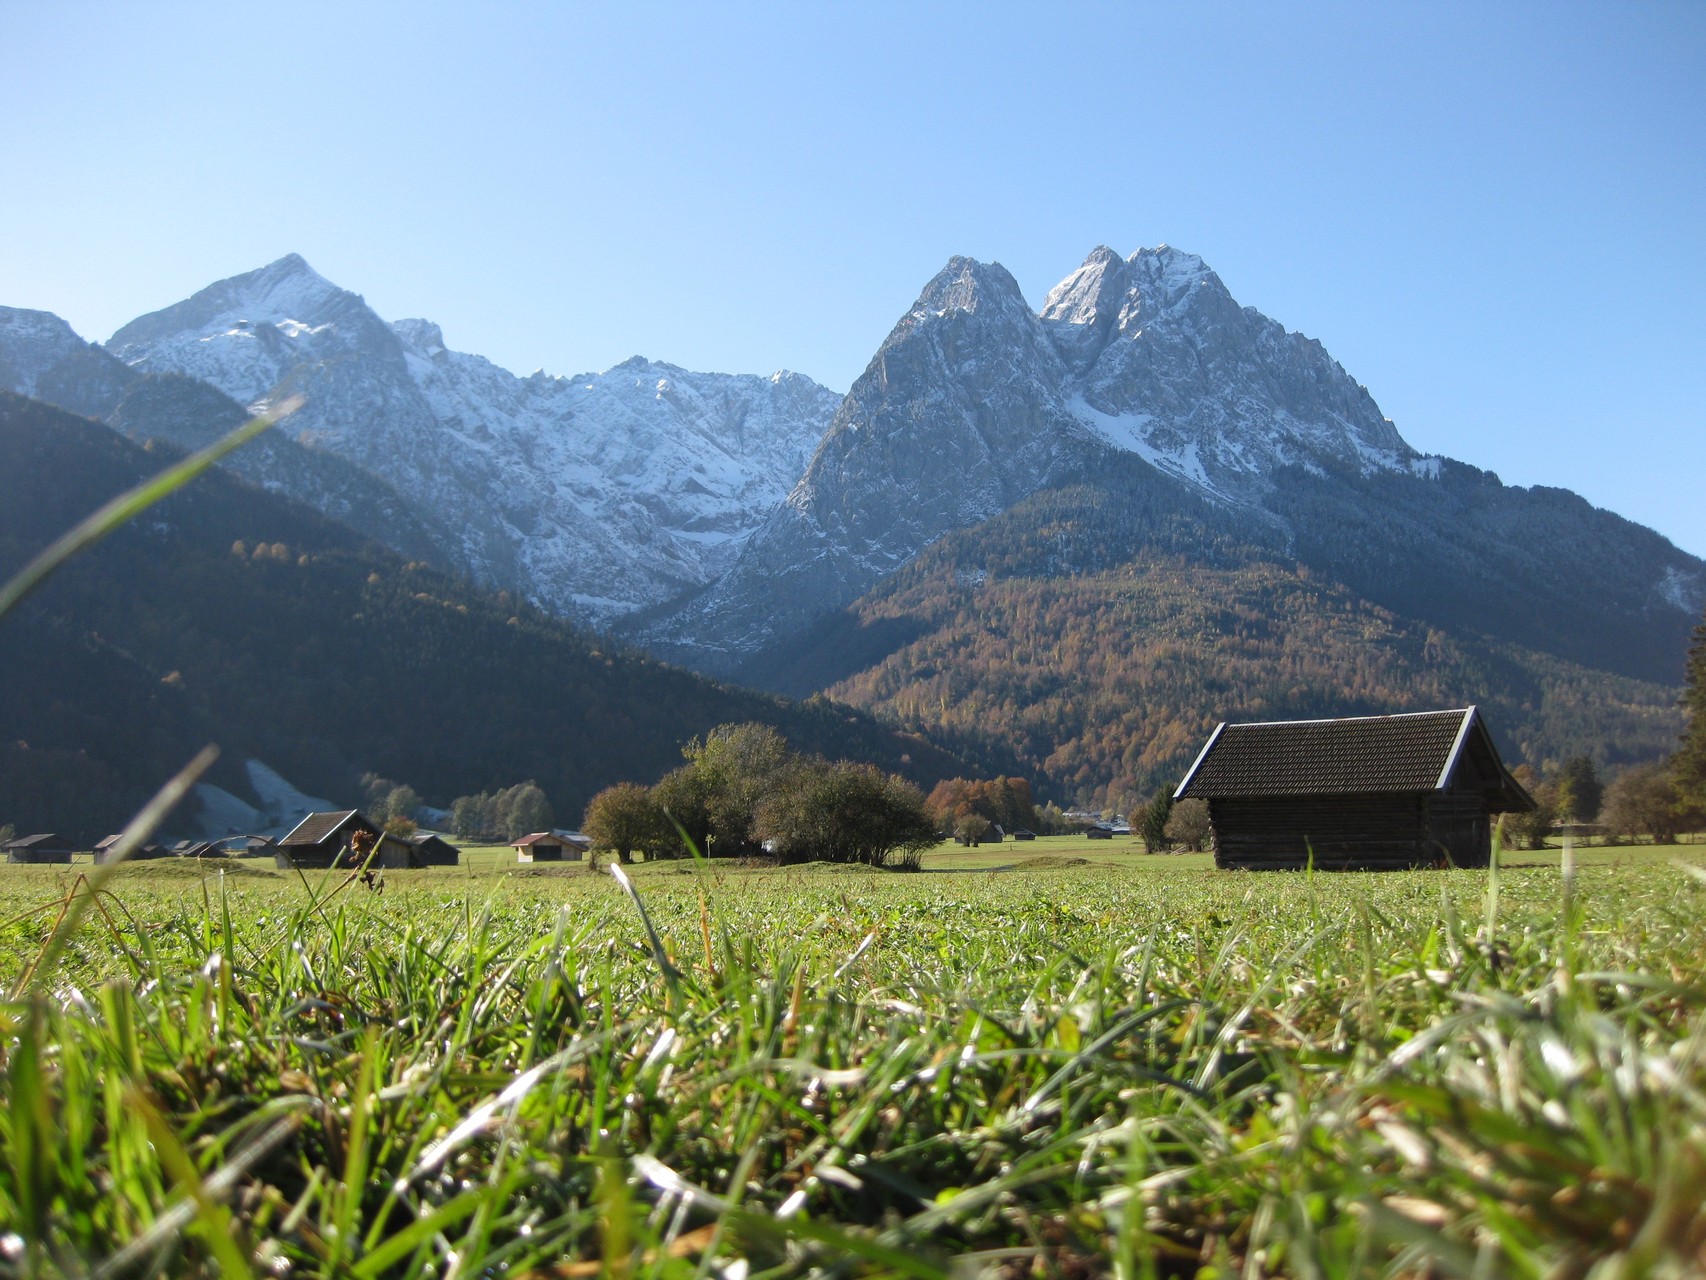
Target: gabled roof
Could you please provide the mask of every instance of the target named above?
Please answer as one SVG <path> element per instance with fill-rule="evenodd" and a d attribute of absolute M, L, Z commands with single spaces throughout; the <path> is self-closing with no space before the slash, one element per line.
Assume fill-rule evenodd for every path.
<path fill-rule="evenodd" d="M 544 843 L 548 844 L 552 843 L 583 848 L 587 847 L 583 842 L 572 837 L 549 831 L 532 833 L 512 842 L 511 847 L 530 847 L 536 844 Z"/>
<path fill-rule="evenodd" d="M 1 846 L 5 849 L 22 851 L 40 848 L 67 849 L 71 848 L 71 842 L 61 836 L 51 833 L 41 833 L 15 839 Z"/>
<path fill-rule="evenodd" d="M 356 810 L 312 813 L 303 818 L 278 844 L 282 846 L 317 846 L 337 832 L 352 819 L 377 832 L 378 828 Z"/>
<path fill-rule="evenodd" d="M 120 834 L 110 834 L 95 844 L 94 851 L 99 852 L 104 851 L 118 844 L 122 838 L 122 833 Z"/>
<path fill-rule="evenodd" d="M 1204 799 L 1313 796 L 1339 794 L 1424 793 L 1449 789 L 1467 760 L 1473 762 L 1460 782 L 1472 779 L 1495 811 L 1527 811 L 1534 803 L 1505 769 L 1476 706 L 1445 711 L 1324 720 L 1220 724 L 1175 793 L 1175 799 Z"/>

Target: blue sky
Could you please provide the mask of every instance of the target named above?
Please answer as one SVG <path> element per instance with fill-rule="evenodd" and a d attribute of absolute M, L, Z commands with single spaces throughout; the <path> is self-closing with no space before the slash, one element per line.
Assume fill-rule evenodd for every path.
<path fill-rule="evenodd" d="M 521 372 L 599 370 L 637 353 L 696 368 L 755 373 L 790 367 L 845 390 L 928 278 L 955 252 L 1003 262 L 1035 303 L 1098 242 L 1125 252 L 1166 241 L 1204 256 L 1240 300 L 1324 342 L 1416 447 L 1492 468 L 1511 483 L 1567 486 L 1706 555 L 1706 4 L 1009 5 L 123 4 L 0 0 L 0 303 L 54 310 L 91 339 L 213 281 L 295 251 L 391 319 L 421 314 L 442 323 L 448 342 Z"/>

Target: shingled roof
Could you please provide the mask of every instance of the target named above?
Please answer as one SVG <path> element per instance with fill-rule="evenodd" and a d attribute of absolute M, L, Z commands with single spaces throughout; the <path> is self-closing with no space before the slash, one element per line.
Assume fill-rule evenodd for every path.
<path fill-rule="evenodd" d="M 277 843 L 282 847 L 317 846 L 335 833 L 352 818 L 358 819 L 365 828 L 375 831 L 378 830 L 355 809 L 344 811 L 314 813 L 307 815 L 284 837 Z"/>
<path fill-rule="evenodd" d="M 1419 793 L 1447 790 L 1465 757 L 1474 756 L 1477 775 L 1498 811 L 1531 809 L 1532 801 L 1504 768 L 1476 706 L 1446 711 L 1324 720 L 1220 724 L 1176 792 L 1174 797 L 1215 799 L 1352 794 Z"/>

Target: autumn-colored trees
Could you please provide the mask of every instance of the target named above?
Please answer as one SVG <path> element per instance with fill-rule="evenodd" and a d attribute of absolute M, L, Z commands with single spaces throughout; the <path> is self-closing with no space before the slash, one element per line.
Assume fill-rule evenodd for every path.
<path fill-rule="evenodd" d="M 1034 830 L 1040 825 L 1029 781 L 1019 777 L 998 777 L 988 780 L 949 779 L 938 783 L 925 802 L 926 809 L 938 830 L 960 835 L 963 820 L 974 815 L 1009 832 L 1019 829 Z"/>

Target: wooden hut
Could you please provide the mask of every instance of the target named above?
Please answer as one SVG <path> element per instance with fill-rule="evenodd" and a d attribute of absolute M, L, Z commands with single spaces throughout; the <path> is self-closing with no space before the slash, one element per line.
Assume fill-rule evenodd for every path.
<path fill-rule="evenodd" d="M 1219 725 L 1175 793 L 1175 800 L 1194 798 L 1207 801 L 1216 863 L 1221 868 L 1300 869 L 1372 869 L 1436 866 L 1482 867 L 1490 861 L 1492 815 L 1533 810 L 1534 802 L 1508 772 L 1476 706 L 1456 710 L 1360 718 Z"/>
<path fill-rule="evenodd" d="M 436 834 L 422 832 L 408 838 L 408 842 L 414 853 L 414 866 L 455 866 L 459 864 L 460 850 Z"/>
<path fill-rule="evenodd" d="M 71 862 L 73 850 L 72 841 L 53 833 L 41 833 L 12 840 L 3 846 L 7 862 L 17 864 L 66 864 Z"/>
<path fill-rule="evenodd" d="M 280 868 L 327 868 L 338 864 L 350 846 L 351 837 L 362 831 L 378 841 L 384 834 L 379 827 L 357 810 L 344 811 L 307 814 L 277 845 L 274 864 Z"/>
<path fill-rule="evenodd" d="M 106 837 L 94 846 L 93 855 L 95 864 L 107 864 L 113 861 L 113 853 L 121 839 L 121 834 L 113 834 Z M 145 844 L 130 854 L 129 861 L 153 860 L 171 856 L 170 851 L 163 846 L 156 844 Z"/>
<path fill-rule="evenodd" d="M 519 862 L 581 861 L 591 844 L 569 836 L 550 831 L 533 833 L 513 842 L 512 847 L 516 849 Z"/>

